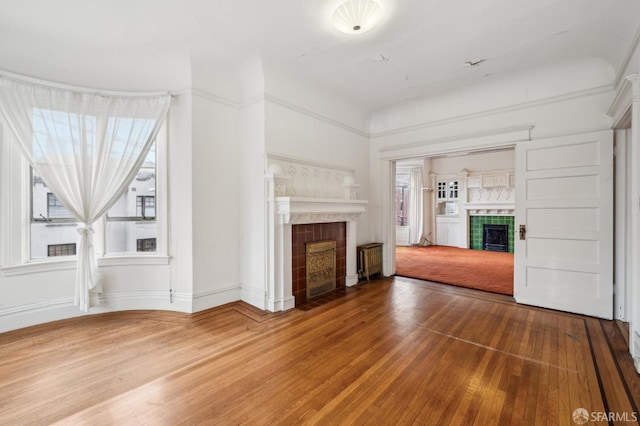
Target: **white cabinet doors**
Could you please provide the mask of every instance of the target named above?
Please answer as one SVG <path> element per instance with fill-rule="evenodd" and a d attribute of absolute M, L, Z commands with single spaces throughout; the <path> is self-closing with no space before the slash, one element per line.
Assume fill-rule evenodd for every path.
<path fill-rule="evenodd" d="M 439 245 L 461 247 L 461 236 L 460 225 L 461 223 L 459 218 L 438 217 L 436 220 L 436 244 Z"/>
<path fill-rule="evenodd" d="M 459 180 L 443 180 L 437 182 L 436 194 L 437 200 L 441 201 L 446 200 L 457 200 L 459 197 Z"/>
<path fill-rule="evenodd" d="M 519 143 L 516 147 L 516 228 L 514 297 L 521 303 L 611 319 L 613 312 L 613 173 L 612 131 L 601 132 Z M 524 226 L 524 235 L 519 235 L 520 226 Z"/>

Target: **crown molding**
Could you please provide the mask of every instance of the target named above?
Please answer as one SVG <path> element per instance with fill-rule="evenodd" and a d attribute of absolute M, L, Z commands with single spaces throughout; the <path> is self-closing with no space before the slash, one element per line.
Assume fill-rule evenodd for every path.
<path fill-rule="evenodd" d="M 525 125 L 474 132 L 415 142 L 407 144 L 386 147 L 379 149 L 383 159 L 400 159 L 404 157 L 408 158 L 418 154 L 424 155 L 425 147 L 431 147 L 430 155 L 441 153 L 438 147 L 447 144 L 447 149 L 441 151 L 452 152 L 451 142 L 461 142 L 460 151 L 472 151 L 476 149 L 480 150 L 489 145 L 493 148 L 512 145 L 519 141 L 530 140 L 530 131 L 535 126 L 528 124 Z"/>
<path fill-rule="evenodd" d="M 637 101 L 639 96 L 640 96 L 640 75 L 638 74 L 634 74 L 626 77 L 626 80 L 632 83 L 632 87 L 631 91 L 632 95 L 632 101 Z"/>
<path fill-rule="evenodd" d="M 615 85 L 606 85 L 593 88 L 521 103 L 447 118 L 443 119 L 425 122 L 376 133 L 370 133 L 302 107 L 268 93 L 263 93 L 256 95 L 241 102 L 237 102 L 232 100 L 200 89 L 192 88 L 191 93 L 199 98 L 214 102 L 238 109 L 243 109 L 261 101 L 270 102 L 292 111 L 326 123 L 363 137 L 371 139 L 394 135 L 447 124 L 504 113 L 578 99 L 608 93 L 614 91 Z M 171 94 L 180 95 L 178 91 Z"/>
<path fill-rule="evenodd" d="M 628 127 L 630 117 L 629 112 L 635 97 L 634 95 L 633 80 L 637 81 L 638 75 L 636 74 L 631 76 L 627 76 L 621 83 L 619 86 L 613 101 L 607 112 L 607 115 L 612 118 L 613 128 L 623 128 Z"/>
<path fill-rule="evenodd" d="M 628 67 L 631 60 L 635 52 L 638 48 L 640 44 L 640 25 L 638 28 L 631 44 L 628 49 L 624 59 L 618 71 L 614 80 L 613 86 L 617 87 L 622 80 Z"/>
<path fill-rule="evenodd" d="M 234 108 L 240 108 L 241 104 L 237 102 L 227 98 L 217 95 L 211 93 L 201 89 L 191 88 L 191 93 L 198 98 L 202 99 L 227 106 Z"/>
<path fill-rule="evenodd" d="M 299 106 L 269 94 L 264 93 L 264 99 L 267 101 L 278 105 L 293 111 L 324 122 L 363 137 L 368 138 L 371 136 L 368 132 L 362 130 L 333 119 Z"/>
<path fill-rule="evenodd" d="M 381 132 L 371 134 L 371 138 L 379 138 L 432 127 L 478 118 L 525 109 L 578 99 L 602 94 L 612 92 L 614 89 L 612 85 L 606 85 L 593 88 L 550 97 L 538 100 L 524 102 L 504 107 L 501 107 L 463 115 L 455 116 L 443 119 L 426 122 Z"/>
<path fill-rule="evenodd" d="M 237 102 L 227 98 L 199 89 L 194 88 L 190 90 L 193 95 L 206 100 L 239 109 L 243 109 L 261 101 L 266 101 L 326 123 L 366 138 L 370 137 L 370 133 L 336 120 L 310 110 L 299 106 L 272 95 L 266 93 L 262 93 L 249 98 L 241 102 Z M 174 92 L 177 96 L 180 93 Z"/>

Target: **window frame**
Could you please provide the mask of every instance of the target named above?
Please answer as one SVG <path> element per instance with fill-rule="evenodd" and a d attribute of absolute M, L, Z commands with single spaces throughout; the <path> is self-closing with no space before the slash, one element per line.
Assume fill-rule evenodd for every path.
<path fill-rule="evenodd" d="M 99 263 L 112 264 L 110 259 L 115 260 L 126 258 L 146 258 L 155 257 L 168 259 L 167 249 L 168 221 L 168 163 L 167 159 L 168 149 L 168 134 L 167 121 L 160 129 L 156 137 L 155 144 L 156 159 L 155 170 L 155 192 L 153 196 L 155 200 L 155 217 L 115 217 L 105 214 L 100 222 L 100 232 L 94 238 L 97 255 L 103 259 Z M 108 222 L 132 222 L 155 223 L 156 229 L 156 252 L 140 252 L 136 251 L 124 252 L 107 252 L 107 246 L 108 242 L 106 238 Z"/>
<path fill-rule="evenodd" d="M 31 188 L 32 184 L 31 167 L 20 151 L 16 143 L 11 142 L 14 136 L 6 125 L 0 122 L 0 235 L 0 273 L 5 277 L 11 277 L 56 271 L 75 270 L 78 256 L 70 256 L 31 258 L 31 233 L 32 201 Z M 156 252 L 138 252 L 117 253 L 105 255 L 104 246 L 104 230 L 105 222 L 104 218 L 97 221 L 94 227 L 94 244 L 99 266 L 124 266 L 169 265 L 168 247 L 169 221 L 168 207 L 169 203 L 168 192 L 168 128 L 170 119 L 170 115 L 159 130 L 156 140 L 156 172 Z M 76 219 L 60 219 L 77 224 Z"/>
<path fill-rule="evenodd" d="M 94 246 L 98 259 L 99 265 L 134 264 L 168 264 L 167 245 L 168 223 L 168 201 L 167 197 L 168 167 L 167 159 L 168 135 L 167 123 L 165 122 L 156 136 L 155 195 L 155 217 L 110 217 L 108 221 L 132 221 L 148 223 L 155 222 L 156 230 L 156 252 L 139 252 L 135 251 L 110 253 L 106 250 L 108 242 L 106 238 L 107 214 L 95 223 L 94 230 Z M 23 193 L 23 217 L 27 215 L 26 228 L 23 233 L 22 242 L 22 254 L 20 263 L 24 265 L 29 264 L 58 263 L 71 258 L 75 264 L 76 255 L 66 256 L 56 256 L 36 258 L 31 258 L 31 225 L 35 223 L 70 224 L 79 223 L 76 218 L 59 218 L 43 217 L 35 218 L 33 214 L 33 170 L 26 160 L 22 158 L 22 188 L 26 189 Z M 18 270 L 15 274 L 21 274 Z"/>

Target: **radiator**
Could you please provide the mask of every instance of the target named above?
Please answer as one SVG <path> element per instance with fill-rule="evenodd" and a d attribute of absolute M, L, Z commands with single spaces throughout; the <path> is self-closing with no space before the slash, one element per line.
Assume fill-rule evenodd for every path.
<path fill-rule="evenodd" d="M 366 278 L 369 282 L 371 276 L 377 274 L 382 274 L 382 243 L 371 243 L 358 246 L 358 259 L 360 278 Z"/>

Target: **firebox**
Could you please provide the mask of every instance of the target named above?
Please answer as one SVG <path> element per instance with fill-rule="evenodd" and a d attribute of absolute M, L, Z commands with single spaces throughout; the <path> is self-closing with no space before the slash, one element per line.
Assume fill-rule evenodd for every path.
<path fill-rule="evenodd" d="M 503 252 L 508 252 L 508 225 L 490 224 L 483 224 L 483 250 Z"/>

